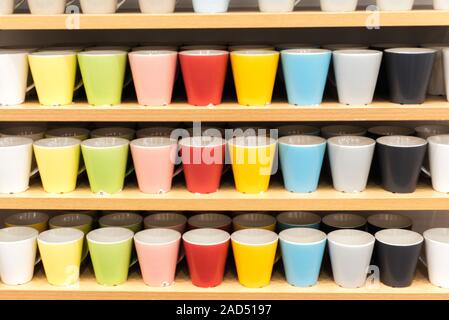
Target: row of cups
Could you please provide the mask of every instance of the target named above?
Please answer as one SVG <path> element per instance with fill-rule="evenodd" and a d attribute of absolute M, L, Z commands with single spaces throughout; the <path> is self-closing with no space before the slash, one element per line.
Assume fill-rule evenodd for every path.
<path fill-rule="evenodd" d="M 186 224 L 186 218 L 177 214 L 158 214 L 147 217 L 166 225 L 164 228 L 153 228 L 135 233 L 131 228 L 109 226 L 87 232 L 86 241 L 83 245 L 85 230 L 80 231 L 79 225 L 87 216 L 81 214 L 64 215 L 53 218 L 55 224 L 59 226 L 39 234 L 35 228 L 20 226 L 10 227 L 0 230 L 0 277 L 5 284 L 15 285 L 25 283 L 32 279 L 35 264 L 42 259 L 47 279 L 52 285 L 65 286 L 75 284 L 79 279 L 79 269 L 88 247 L 97 282 L 103 285 L 118 285 L 126 282 L 130 266 L 138 261 L 146 285 L 157 287 L 171 285 L 174 281 L 177 265 L 185 253 L 192 284 L 201 287 L 214 287 L 222 283 L 231 244 L 239 281 L 243 286 L 256 288 L 269 285 L 274 264 L 282 257 L 287 280 L 291 285 L 305 287 L 315 285 L 319 276 L 327 242 L 331 266 L 336 284 L 346 288 L 356 288 L 364 285 L 367 277 L 367 270 L 378 268 L 381 282 L 392 287 L 407 287 L 412 283 L 425 237 L 426 258 L 421 260 L 428 266 L 430 282 L 439 287 L 449 287 L 449 276 L 446 256 L 449 252 L 449 229 L 439 228 L 424 231 L 424 237 L 411 230 L 411 220 L 401 215 L 389 214 L 377 214 L 367 218 L 374 234 L 359 230 L 366 221 L 363 217 L 350 214 L 337 214 L 326 216 L 322 221 L 332 226 L 327 235 L 305 221 L 321 222 L 313 213 L 289 212 L 280 214 L 277 218 L 280 223 L 292 223 L 289 227 L 282 230 L 278 236 L 273 230 L 277 220 L 268 214 L 243 214 L 234 218 L 234 225 L 249 223 L 233 232 L 209 227 L 230 224 L 231 218 L 220 214 L 203 214 L 189 218 L 189 225 L 198 225 L 187 232 L 178 229 L 180 221 Z M 134 238 L 137 254 L 133 257 L 132 244 Z M 36 259 L 36 238 L 40 256 Z"/>
<path fill-rule="evenodd" d="M 67 1 L 65 0 L 55 0 L 51 1 L 39 0 L 27 0 L 31 14 L 43 14 L 48 15 L 65 13 L 68 7 L 74 4 L 76 0 Z M 79 0 L 83 14 L 113 14 L 127 1 L 125 0 Z M 178 0 L 139 0 L 139 8 L 142 13 L 174 13 Z M 192 0 L 193 10 L 198 13 L 223 13 L 228 11 L 230 0 Z M 261 12 L 292 12 L 300 2 L 300 0 L 258 0 L 258 7 Z M 322 11 L 332 12 L 353 11 L 357 8 L 358 0 L 320 0 L 320 6 Z M 376 0 L 377 10 L 386 11 L 397 11 L 412 10 L 414 4 L 414 0 Z M 3 0 L 0 6 L 0 14 L 12 14 L 16 8 L 20 7 L 26 0 Z M 449 10 L 449 0 L 433 0 L 433 6 L 435 10 Z"/>

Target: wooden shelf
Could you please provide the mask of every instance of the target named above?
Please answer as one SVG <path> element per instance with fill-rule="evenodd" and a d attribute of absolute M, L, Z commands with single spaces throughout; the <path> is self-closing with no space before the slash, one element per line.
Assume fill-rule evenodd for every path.
<path fill-rule="evenodd" d="M 419 271 L 412 286 L 407 288 L 391 288 L 381 284 L 357 289 L 345 289 L 336 285 L 329 275 L 323 274 L 316 286 L 307 288 L 300 288 L 289 285 L 286 281 L 282 271 L 275 271 L 270 285 L 264 288 L 252 289 L 245 288 L 239 284 L 233 271 L 228 271 L 224 282 L 218 287 L 207 289 L 195 287 L 191 283 L 184 266 L 178 273 L 174 286 L 162 288 L 149 287 L 145 285 L 136 267 L 132 268 L 128 281 L 124 284 L 113 287 L 102 286 L 97 284 L 90 268 L 86 268 L 82 274 L 79 284 L 69 287 L 57 287 L 49 285 L 40 266 L 34 278 L 30 283 L 19 286 L 10 286 L 0 285 L 0 299 L 41 299 L 45 300 L 86 299 L 98 300 L 107 299 L 126 299 L 189 300 L 245 300 L 268 299 L 321 300 L 331 299 L 346 300 L 362 300 L 431 299 L 449 299 L 449 289 L 441 289 L 430 284 L 424 271 Z"/>
<path fill-rule="evenodd" d="M 190 211 L 289 211 L 305 210 L 318 211 L 350 211 L 393 210 L 449 210 L 449 194 L 434 192 L 430 185 L 425 183 L 421 184 L 415 193 L 409 194 L 395 194 L 385 191 L 380 186 L 370 185 L 367 190 L 361 193 L 349 194 L 336 191 L 329 184 L 322 184 L 316 192 L 307 194 L 291 193 L 287 191 L 275 179 L 267 193 L 254 195 L 238 193 L 230 182 L 225 182 L 218 192 L 205 195 L 194 194 L 187 191 L 183 182 L 177 183 L 171 192 L 160 195 L 151 195 L 142 193 L 132 184 L 128 185 L 121 193 L 105 196 L 93 194 L 84 183 L 71 193 L 63 194 L 53 194 L 45 193 L 39 184 L 33 185 L 27 192 L 11 195 L 0 195 L 0 209 L 65 210 L 132 210 L 177 211 L 181 210 Z"/>
<path fill-rule="evenodd" d="M 36 102 L 30 102 L 17 106 L 0 107 L 0 121 L 98 121 L 159 122 L 170 121 L 174 122 L 185 121 L 227 121 L 240 122 L 305 121 L 428 121 L 449 120 L 449 102 L 440 98 L 429 98 L 423 105 L 399 105 L 384 101 L 377 101 L 368 106 L 348 106 L 333 102 L 324 102 L 321 106 L 305 107 L 292 106 L 286 103 L 276 102 L 269 106 L 263 107 L 253 107 L 241 106 L 235 103 L 225 103 L 219 106 L 211 107 L 197 107 L 182 103 L 178 103 L 165 107 L 141 107 L 134 102 L 126 102 L 119 106 L 96 107 L 90 106 L 85 103 L 76 103 L 70 106 L 54 107 L 41 106 Z"/>
<path fill-rule="evenodd" d="M 388 12 L 379 12 L 367 11 L 363 9 L 352 12 L 326 12 L 306 10 L 300 10 L 290 13 L 264 13 L 253 11 L 242 11 L 219 14 L 196 14 L 192 12 L 179 12 L 172 14 L 119 13 L 110 15 L 57 15 L 53 16 L 24 14 L 17 14 L 0 16 L 0 30 L 38 30 L 95 29 L 215 29 L 222 28 L 226 29 L 237 28 L 301 28 L 324 27 L 358 27 L 377 26 L 381 27 L 394 26 L 449 26 L 449 11 L 423 10 Z"/>

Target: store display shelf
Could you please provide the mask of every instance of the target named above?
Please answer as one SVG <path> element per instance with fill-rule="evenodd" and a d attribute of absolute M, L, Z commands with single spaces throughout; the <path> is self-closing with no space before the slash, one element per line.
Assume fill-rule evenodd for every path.
<path fill-rule="evenodd" d="M 236 122 L 251 121 L 265 122 L 272 121 L 418 121 L 428 121 L 449 120 L 449 102 L 441 98 L 429 98 L 423 105 L 399 105 L 384 101 L 377 101 L 368 106 L 348 106 L 333 102 L 324 102 L 321 106 L 303 107 L 294 106 L 283 102 L 276 102 L 269 106 L 263 107 L 254 107 L 242 106 L 235 103 L 225 103 L 219 106 L 209 107 L 198 107 L 189 105 L 185 103 L 177 103 L 164 107 L 146 107 L 138 105 L 134 102 L 125 102 L 119 106 L 112 106 L 96 107 L 80 102 L 69 106 L 51 107 L 40 105 L 36 102 L 30 102 L 17 106 L 6 106 L 0 107 L 0 121 L 99 121 L 130 121 L 146 122 L 213 121 L 232 121 Z"/>
<path fill-rule="evenodd" d="M 191 12 L 180 12 L 169 14 L 120 13 L 107 15 L 87 15 L 79 14 L 46 16 L 46 15 L 17 14 L 0 16 L 0 30 L 55 30 L 78 29 L 215 29 L 248 28 L 303 28 L 326 27 L 371 27 L 404 26 L 449 26 L 449 11 L 429 10 L 396 11 L 390 12 L 371 11 L 370 8 L 362 8 L 353 12 L 326 12 L 306 10 L 302 9 L 294 12 L 286 13 L 266 13 L 254 11 L 236 11 L 219 14 L 198 14 Z"/>
<path fill-rule="evenodd" d="M 102 286 L 96 283 L 92 270 L 88 268 L 82 272 L 80 282 L 76 285 L 69 287 L 56 287 L 49 284 L 45 278 L 42 268 L 38 268 L 34 278 L 30 283 L 18 286 L 10 286 L 0 285 L 0 299 L 40 299 L 44 300 L 87 299 L 97 300 L 106 299 L 134 299 L 180 300 L 185 299 L 192 300 L 240 300 L 271 299 L 318 300 L 334 299 L 341 300 L 384 300 L 407 299 L 449 299 L 449 289 L 444 289 L 431 285 L 424 270 L 418 272 L 412 286 L 405 288 L 393 288 L 378 284 L 367 285 L 363 288 L 353 289 L 345 289 L 337 286 L 328 274 L 322 274 L 316 287 L 300 288 L 288 285 L 282 272 L 275 271 L 270 285 L 264 288 L 251 289 L 243 287 L 238 283 L 235 273 L 231 271 L 228 272 L 223 283 L 217 287 L 208 289 L 196 287 L 192 284 L 184 268 L 179 271 L 176 278 L 175 284 L 169 287 L 159 288 L 150 287 L 145 285 L 139 272 L 133 267 L 127 282 L 121 285 L 112 287 Z"/>
<path fill-rule="evenodd" d="M 91 193 L 90 189 L 84 183 L 73 192 L 65 194 L 51 194 L 44 192 L 39 184 L 33 185 L 27 192 L 11 195 L 0 195 L 0 205 L 1 209 L 64 210 L 132 210 L 177 211 L 181 210 L 190 211 L 293 211 L 301 210 L 338 211 L 402 210 L 449 210 L 449 194 L 434 192 L 428 183 L 423 182 L 413 194 L 396 194 L 385 191 L 379 186 L 373 184 L 368 186 L 367 190 L 361 193 L 342 193 L 334 190 L 330 184 L 322 183 L 317 192 L 305 194 L 288 192 L 275 180 L 271 185 L 268 192 L 261 194 L 244 194 L 237 192 L 231 183 L 225 182 L 218 192 L 204 195 L 189 193 L 183 183 L 176 184 L 172 190 L 165 194 L 145 194 L 139 191 L 133 184 L 127 185 L 122 192 L 112 195 L 98 195 Z"/>

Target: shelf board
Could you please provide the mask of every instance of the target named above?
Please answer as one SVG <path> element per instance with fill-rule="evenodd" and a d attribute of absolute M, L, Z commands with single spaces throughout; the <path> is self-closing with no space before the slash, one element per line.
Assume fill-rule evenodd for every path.
<path fill-rule="evenodd" d="M 307 10 L 300 10 L 289 13 L 265 13 L 253 11 L 235 11 L 219 14 L 198 14 L 191 12 L 179 12 L 171 14 L 120 13 L 108 15 L 59 15 L 49 16 L 45 15 L 17 14 L 0 16 L 0 30 L 55 30 L 78 29 L 218 29 L 251 28 L 301 28 L 324 27 L 358 27 L 377 26 L 381 27 L 396 26 L 449 26 L 449 11 L 423 10 L 384 12 L 374 12 L 361 9 L 353 12 L 326 12 Z"/>
<path fill-rule="evenodd" d="M 24 193 L 9 195 L 0 195 L 0 208 L 4 209 L 41 210 L 115 210 L 184 211 L 289 211 L 305 210 L 318 211 L 360 211 L 383 210 L 449 210 L 449 194 L 434 192 L 430 185 L 424 182 L 419 186 L 415 193 L 409 194 L 394 194 L 383 190 L 380 186 L 371 185 L 362 193 L 349 194 L 336 191 L 330 185 L 323 183 L 316 192 L 307 194 L 291 193 L 285 190 L 278 181 L 274 180 L 271 185 L 269 191 L 263 194 L 244 194 L 237 192 L 230 182 L 225 181 L 218 192 L 205 195 L 194 194 L 187 191 L 184 186 L 184 182 L 178 181 L 172 190 L 166 194 L 154 195 L 141 193 L 133 183 L 127 185 L 123 191 L 117 194 L 104 196 L 91 193 L 90 188 L 83 183 L 73 192 L 65 194 L 53 194 L 45 193 L 38 182 Z"/>
<path fill-rule="evenodd" d="M 410 121 L 430 121 L 449 120 L 449 102 L 441 98 L 429 98 L 423 105 L 401 105 L 383 101 L 376 101 L 368 106 L 349 106 L 340 104 L 336 102 L 324 102 L 321 106 L 303 107 L 294 106 L 283 102 L 274 102 L 271 106 L 261 107 L 254 107 L 242 106 L 235 103 L 225 103 L 221 105 L 212 107 L 198 107 L 189 105 L 185 103 L 177 103 L 164 107 L 146 107 L 138 105 L 134 102 L 125 102 L 119 106 L 94 107 L 81 102 L 69 106 L 55 107 L 42 106 L 35 102 L 28 102 L 18 106 L 8 106 L 0 107 L 0 121 L 43 121 L 47 122 L 66 121 L 109 121 L 147 122 L 212 121 L 231 121 L 235 122 L 256 121 L 260 122 L 279 121 Z"/>
<path fill-rule="evenodd" d="M 218 287 L 206 289 L 192 286 L 184 266 L 178 271 L 175 284 L 169 287 L 161 288 L 148 287 L 144 283 L 136 267 L 132 268 L 127 282 L 121 285 L 113 287 L 108 287 L 97 284 L 89 266 L 82 272 L 80 282 L 72 287 L 56 287 L 47 283 L 42 267 L 38 267 L 35 277 L 30 283 L 19 286 L 10 286 L 0 285 L 0 299 L 39 299 L 46 300 L 85 299 L 100 300 L 104 299 L 163 300 L 250 300 L 259 299 L 322 300 L 330 299 L 345 300 L 385 300 L 408 299 L 449 299 L 449 289 L 441 289 L 430 284 L 422 270 L 418 272 L 412 286 L 405 288 L 391 288 L 381 284 L 374 286 L 368 286 L 356 289 L 345 289 L 336 285 L 330 276 L 323 272 L 317 285 L 309 288 L 300 288 L 292 286 L 287 283 L 283 274 L 277 269 L 273 274 L 271 284 L 265 288 L 251 289 L 243 287 L 239 284 L 233 271 L 228 271 L 222 284 Z"/>

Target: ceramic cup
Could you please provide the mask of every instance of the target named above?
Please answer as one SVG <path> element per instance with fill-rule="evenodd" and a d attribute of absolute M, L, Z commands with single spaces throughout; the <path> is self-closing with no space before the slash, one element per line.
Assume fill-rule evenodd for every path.
<path fill-rule="evenodd" d="M 295 7 L 299 4 L 301 0 L 258 0 L 259 10 L 262 12 L 289 12 L 294 11 Z"/>
<path fill-rule="evenodd" d="M 62 128 L 57 128 L 46 131 L 45 136 L 45 138 L 55 138 L 62 137 L 73 138 L 77 139 L 81 141 L 87 140 L 89 138 L 90 132 L 88 129 L 77 127 L 60 127 Z"/>
<path fill-rule="evenodd" d="M 163 1 L 157 0 L 139 0 L 139 7 L 141 12 L 144 13 L 154 14 L 173 13 L 175 10 L 176 5 L 178 1 L 179 0 L 167 0 Z"/>
<path fill-rule="evenodd" d="M 344 288 L 358 288 L 365 285 L 368 270 L 373 252 L 375 241 L 375 237 L 366 232 L 358 230 L 337 230 L 328 234 L 328 245 L 334 280 L 340 286 Z"/>
<path fill-rule="evenodd" d="M 50 106 L 59 106 L 72 104 L 74 92 L 82 86 L 82 82 L 75 84 L 77 68 L 77 57 L 75 51 L 39 51 L 28 54 L 28 56 L 31 72 L 39 99 L 40 104 Z"/>
<path fill-rule="evenodd" d="M 244 213 L 238 215 L 234 217 L 232 221 L 233 225 L 233 229 L 236 231 L 248 229 L 262 229 L 272 231 L 274 232 L 276 229 L 276 218 L 270 215 L 261 213 Z"/>
<path fill-rule="evenodd" d="M 229 57 L 229 52 L 221 50 L 188 50 L 179 52 L 180 65 L 187 94 L 188 103 L 197 106 L 208 106 L 221 104 Z"/>
<path fill-rule="evenodd" d="M 91 136 L 92 138 L 96 138 L 115 137 L 125 139 L 130 141 L 134 139 L 135 133 L 134 129 L 119 126 L 117 127 L 107 127 L 96 129 L 91 132 Z"/>
<path fill-rule="evenodd" d="M 45 0 L 27 0 L 28 6 L 31 14 L 40 15 L 53 15 L 62 14 L 66 11 L 66 7 L 74 3 L 75 0 L 68 1 L 64 0 L 55 0 L 51 1 Z"/>
<path fill-rule="evenodd" d="M 345 229 L 356 229 L 364 232 L 366 226 L 367 220 L 363 217 L 359 215 L 347 213 L 337 213 L 335 214 L 330 214 L 323 217 L 321 226 L 324 232 L 329 233 L 333 231 Z"/>
<path fill-rule="evenodd" d="M 407 136 L 411 136 L 415 134 L 415 130 L 407 127 L 399 126 L 392 126 L 386 125 L 384 126 L 377 126 L 369 128 L 368 131 L 367 136 L 371 138 L 376 140 L 377 139 L 384 136 L 400 135 Z"/>
<path fill-rule="evenodd" d="M 429 124 L 427 125 L 422 125 L 415 128 L 416 135 L 421 138 L 423 139 L 427 139 L 432 136 L 449 134 L 449 126 L 437 124 Z"/>
<path fill-rule="evenodd" d="M 78 175 L 83 172 L 85 168 L 80 168 L 80 140 L 73 138 L 60 137 L 43 139 L 34 142 L 33 147 L 36 158 L 39 171 L 44 190 L 49 193 L 66 193 L 74 191 L 76 187 Z"/>
<path fill-rule="evenodd" d="M 30 177 L 36 173 L 36 169 L 32 173 L 32 158 L 33 152 L 32 148 L 33 140 L 22 137 L 2 137 L 0 140 L 0 193 L 7 194 L 25 192 L 29 187 Z"/>
<path fill-rule="evenodd" d="M 437 136 L 433 136 L 428 138 L 428 152 L 429 156 L 430 172 L 424 169 L 426 173 L 430 175 L 432 182 L 433 189 L 439 192 L 449 193 L 449 172 L 447 164 L 449 160 L 449 135 L 439 135 Z"/>
<path fill-rule="evenodd" d="M 449 1 L 447 0 L 433 0 L 433 6 L 434 10 L 449 10 Z"/>
<path fill-rule="evenodd" d="M 378 10 L 383 11 L 407 11 L 412 10 L 414 2 L 414 0 L 376 0 Z"/>
<path fill-rule="evenodd" d="M 144 225 L 145 229 L 162 228 L 174 230 L 178 231 L 182 234 L 186 231 L 187 219 L 184 215 L 177 213 L 167 212 L 169 213 L 160 213 L 152 214 L 148 216 L 144 219 Z"/>
<path fill-rule="evenodd" d="M 398 214 L 388 213 L 379 213 L 369 216 L 367 219 L 367 231 L 374 235 L 379 231 L 387 229 L 402 229 L 411 230 L 413 225 L 413 221 L 406 216 Z"/>
<path fill-rule="evenodd" d="M 340 103 L 348 105 L 366 105 L 372 102 L 376 86 L 382 59 L 382 52 L 380 51 L 365 49 L 361 50 L 351 49 L 339 50 L 333 52 L 333 63 L 339 99 Z"/>
<path fill-rule="evenodd" d="M 80 268 L 82 253 L 84 234 L 82 231 L 72 228 L 59 228 L 46 231 L 40 233 L 37 239 L 39 250 L 43 264 L 47 281 L 51 284 L 57 286 L 70 286 L 76 284 L 79 280 Z"/>
<path fill-rule="evenodd" d="M 256 50 L 236 50 L 231 53 L 231 61 L 238 101 L 239 105 L 254 106 L 263 106 L 271 104 L 272 97 L 279 59 L 280 53 L 270 50 Z"/>
<path fill-rule="evenodd" d="M 17 226 L 26 227 L 30 227 L 36 229 L 40 234 L 48 229 L 49 225 L 48 226 L 49 216 L 42 212 L 35 212 L 31 211 L 29 212 L 22 212 L 11 215 L 6 218 L 4 222 L 6 227 L 19 227 Z"/>
<path fill-rule="evenodd" d="M 127 63 L 127 51 L 121 50 L 89 50 L 78 53 L 79 64 L 89 104 L 94 106 L 111 105 L 119 105 L 121 102 L 123 88 L 130 83 L 130 78 L 125 82 L 125 74 Z"/>
<path fill-rule="evenodd" d="M 96 280 L 98 284 L 109 286 L 115 286 L 123 283 L 127 281 L 130 264 L 134 233 L 128 229 L 119 227 L 108 227 L 94 230 L 90 232 L 86 236 Z"/>
<path fill-rule="evenodd" d="M 32 280 L 33 277 L 35 264 L 40 260 L 35 258 L 37 258 L 37 243 L 38 231 L 29 227 L 13 227 L 9 228 L 0 229 L 0 278 L 3 283 L 7 285 L 19 285 L 27 283 Z"/>
<path fill-rule="evenodd" d="M 279 155 L 284 181 L 285 188 L 291 192 L 296 192 L 307 193 L 316 191 L 320 177 L 326 146 L 326 140 L 319 137 L 302 135 L 304 136 L 286 136 L 279 139 Z"/>
<path fill-rule="evenodd" d="M 234 176 L 235 184 L 237 191 L 244 193 L 262 193 L 268 190 L 270 179 L 273 169 L 277 169 L 277 162 L 275 165 L 275 158 L 277 146 L 277 142 L 275 139 L 258 136 L 251 136 L 247 137 L 237 137 L 228 141 L 228 146 L 232 164 L 232 168 Z"/>
<path fill-rule="evenodd" d="M 321 128 L 321 131 L 322 135 L 325 139 L 329 139 L 333 137 L 342 136 L 364 136 L 367 134 L 367 130 L 365 128 L 357 126 L 347 125 L 330 125 L 332 126 L 328 126 Z"/>
<path fill-rule="evenodd" d="M 194 12 L 199 13 L 223 13 L 228 11 L 230 0 L 192 0 Z"/>
<path fill-rule="evenodd" d="M 294 228 L 282 231 L 279 235 L 279 240 L 282 254 L 282 258 L 286 277 L 289 284 L 300 287 L 307 287 L 315 285 L 317 283 L 321 268 L 326 244 L 326 234 L 319 230 L 307 228 Z"/>
<path fill-rule="evenodd" d="M 447 44 L 441 43 L 443 44 L 435 44 L 429 43 L 431 44 L 424 44 L 420 46 L 424 48 L 428 48 L 436 50 L 434 63 L 430 80 L 427 92 L 430 95 L 438 96 L 442 96 L 446 95 L 446 89 L 444 74 L 443 49 L 447 48 Z"/>
<path fill-rule="evenodd" d="M 393 48 L 384 50 L 389 86 L 390 98 L 393 103 L 406 104 L 420 104 L 424 102 L 429 84 L 436 55 L 436 50 L 427 48 Z"/>
<path fill-rule="evenodd" d="M 168 105 L 171 103 L 177 65 L 177 59 L 178 53 L 174 51 L 162 50 L 141 50 L 128 53 L 134 83 L 139 104 L 146 106 L 159 106 Z"/>
<path fill-rule="evenodd" d="M 388 286 L 401 288 L 410 286 L 415 276 L 417 265 L 424 239 L 420 234 L 409 230 L 397 229 L 388 229 L 380 231 L 375 234 L 376 242 L 375 246 L 376 258 L 380 272 L 380 281 Z"/>
<path fill-rule="evenodd" d="M 82 141 L 81 148 L 90 186 L 93 193 L 108 194 L 112 194 L 120 192 L 123 188 L 126 175 L 131 172 L 126 172 L 127 161 L 128 157 L 129 141 L 123 138 L 108 137 L 104 138 L 96 138 Z"/>
<path fill-rule="evenodd" d="M 114 213 L 109 213 L 103 216 L 99 220 L 99 224 L 101 228 L 110 227 L 119 227 L 128 229 L 135 233 L 139 232 L 143 227 L 143 218 L 139 214 L 126 212 L 116 212 Z"/>
<path fill-rule="evenodd" d="M 224 166 L 225 159 L 226 141 L 220 138 L 204 136 L 199 137 L 185 138 L 179 141 L 184 173 L 187 188 L 188 192 L 204 194 L 216 192 L 219 189 Z"/>
<path fill-rule="evenodd" d="M 292 228 L 300 228 L 319 229 L 321 222 L 321 217 L 315 213 L 309 212 L 297 211 L 292 212 L 285 212 L 278 214 L 276 218 L 277 222 L 277 230 L 280 232 Z"/>
<path fill-rule="evenodd" d="M 29 71 L 28 60 L 28 52 L 21 50 L 0 49 L 0 68 L 2 72 L 0 75 L 0 105 L 5 106 L 22 104 L 25 100 L 26 93 L 34 88 L 34 84 L 28 85 L 28 75 Z M 0 13 L 2 4 L 8 2 L 4 0 L 0 6 Z"/>
<path fill-rule="evenodd" d="M 321 132 L 319 128 L 311 126 L 303 125 L 283 125 L 278 127 L 278 136 L 280 137 L 296 135 L 302 135 L 319 136 Z"/>
<path fill-rule="evenodd" d="M 148 127 L 150 128 L 145 128 L 141 129 L 136 132 L 136 137 L 140 139 L 141 138 L 161 137 L 170 138 L 173 132 L 173 131 L 177 129 L 173 127 Z"/>
<path fill-rule="evenodd" d="M 449 228 L 433 228 L 425 231 L 423 234 L 425 241 L 426 262 L 430 281 L 433 285 L 444 288 L 449 288 Z"/>
<path fill-rule="evenodd" d="M 289 104 L 301 106 L 319 105 L 322 101 L 327 77 L 332 54 L 330 50 L 320 49 L 289 49 L 281 52 L 281 56 L 284 76 Z"/>
<path fill-rule="evenodd" d="M 116 0 L 80 0 L 81 9 L 84 14 L 112 14 L 116 12 L 126 1 L 127 0 L 120 0 L 122 1 Z"/>
<path fill-rule="evenodd" d="M 232 219 L 228 216 L 224 214 L 214 213 L 204 213 L 198 214 L 193 216 L 188 219 L 188 226 L 190 230 L 199 229 L 209 228 L 216 229 L 220 229 L 229 233 L 231 233 L 233 228 L 232 225 Z"/>
<path fill-rule="evenodd" d="M 355 11 L 358 3 L 358 0 L 341 0 L 337 1 L 333 0 L 320 0 L 321 9 L 322 11 L 335 12 Z"/>
<path fill-rule="evenodd" d="M 377 139 L 377 152 L 383 188 L 388 191 L 396 193 L 411 193 L 415 191 L 423 163 L 427 148 L 427 141 L 421 138 L 406 136 L 385 136 Z"/>
<path fill-rule="evenodd" d="M 231 236 L 232 245 L 236 266 L 239 283 L 246 287 L 253 288 L 261 288 L 269 285 L 271 278 L 278 242 L 278 235 L 271 231 L 260 229 L 247 229 L 234 232 Z"/>
<path fill-rule="evenodd" d="M 176 267 L 180 245 L 181 235 L 178 231 L 160 228 L 150 229 L 139 232 L 134 236 L 134 241 L 136 248 L 141 271 L 144 283 L 149 286 L 154 287 L 164 287 L 172 285 L 175 280 Z"/>
<path fill-rule="evenodd" d="M 328 141 L 328 151 L 333 183 L 334 187 L 337 191 L 351 193 L 365 191 L 368 180 L 376 143 L 375 140 L 366 137 L 352 136 L 331 137 Z"/>
<path fill-rule="evenodd" d="M 16 9 L 22 5 L 25 1 L 26 0 L 20 0 L 16 2 L 16 0 L 5 0 L 0 3 L 0 15 L 4 15 L 13 14 L 15 9 Z"/>
<path fill-rule="evenodd" d="M 11 127 L 5 128 L 0 131 L 0 137 L 21 137 L 28 138 L 34 141 L 36 141 L 44 138 L 45 133 L 45 129 L 44 127 L 36 126 L 15 126 Z"/>
<path fill-rule="evenodd" d="M 182 238 L 191 280 L 194 285 L 199 287 L 206 288 L 216 287 L 222 283 L 227 259 L 230 241 L 230 236 L 228 232 L 218 229 L 205 228 L 188 231 L 184 234 Z"/>
<path fill-rule="evenodd" d="M 134 166 L 136 172 L 138 184 L 140 191 L 150 194 L 165 193 L 171 190 L 173 177 L 180 173 L 180 170 L 175 171 L 175 166 L 178 148 L 178 144 L 177 140 L 163 137 L 150 137 L 133 140 L 130 145 Z"/>

